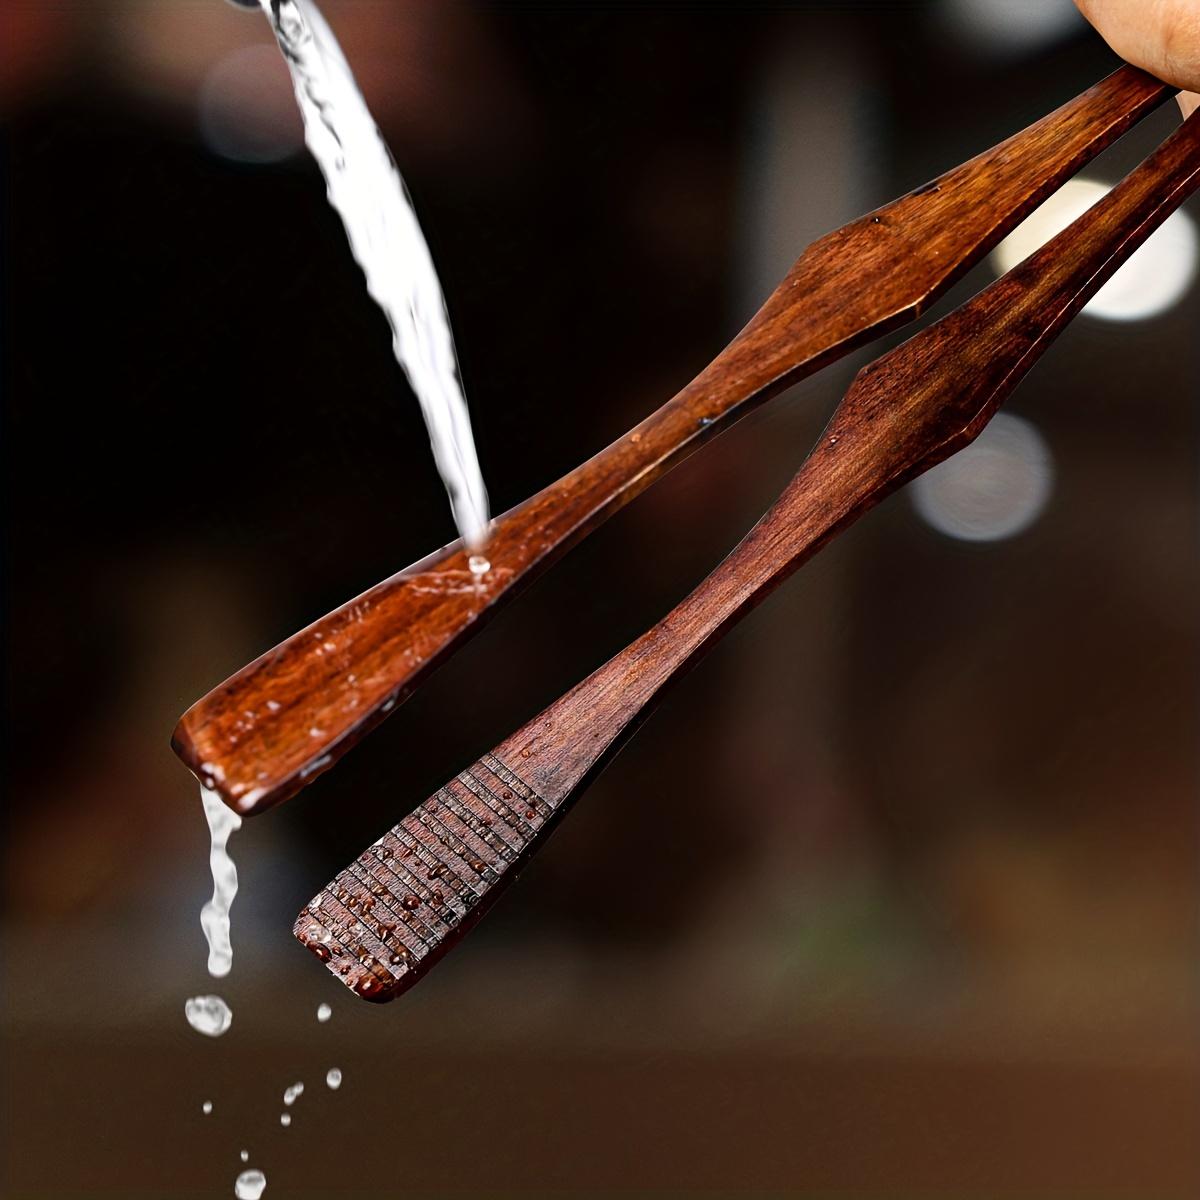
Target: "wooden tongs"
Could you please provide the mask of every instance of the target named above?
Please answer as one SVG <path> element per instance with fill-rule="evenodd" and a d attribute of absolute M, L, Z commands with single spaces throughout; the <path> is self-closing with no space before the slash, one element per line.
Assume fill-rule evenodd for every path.
<path fill-rule="evenodd" d="M 1141 242 L 1200 184 L 1200 124 L 1192 117 L 1106 197 L 1030 258 L 954 312 L 861 371 L 804 465 L 773 507 L 699 587 L 651 630 L 438 792 L 370 847 L 307 906 L 296 922 L 295 935 L 359 994 L 371 1000 L 390 1000 L 420 978 L 487 909 L 590 781 L 649 711 L 664 685 L 697 661 L 736 621 L 831 539 L 891 492 L 971 442 L 1049 344 Z M 485 552 L 491 567 L 476 575 L 458 542 L 384 582 L 256 660 L 192 707 L 179 722 L 173 745 L 204 782 L 242 813 L 256 813 L 292 795 L 339 757 L 455 650 L 501 602 L 720 427 L 834 359 L 919 315 L 1069 176 L 1170 95 L 1171 88 L 1126 65 L 1037 124 L 921 188 L 819 240 L 805 252 L 750 324 L 698 378 L 635 429 L 560 481 L 497 519 Z"/>

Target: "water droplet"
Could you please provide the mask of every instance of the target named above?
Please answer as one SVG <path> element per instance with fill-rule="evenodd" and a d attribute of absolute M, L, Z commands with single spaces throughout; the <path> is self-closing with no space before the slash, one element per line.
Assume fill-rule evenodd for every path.
<path fill-rule="evenodd" d="M 486 869 L 487 871 L 488 864 L 479 859 L 473 859 L 468 864 L 473 871 L 482 874 Z"/>
<path fill-rule="evenodd" d="M 266 1185 L 265 1175 L 260 1170 L 249 1170 L 241 1173 L 235 1183 L 235 1197 L 239 1200 L 257 1200 L 261 1197 Z"/>
<path fill-rule="evenodd" d="M 185 1004 L 185 1016 L 192 1028 L 211 1037 L 221 1036 L 230 1026 L 232 1019 L 232 1013 L 229 1007 L 221 997 L 212 995 L 189 998 Z"/>
<path fill-rule="evenodd" d="M 341 1070 L 337 1068 L 332 1068 L 327 1072 L 326 1079 L 327 1086 L 331 1089 L 336 1090 L 341 1086 L 343 1076 Z"/>
<path fill-rule="evenodd" d="M 287 1088 L 284 1093 L 283 1100 L 285 1106 L 289 1106 L 293 1105 L 295 1101 L 304 1091 L 304 1085 L 301 1081 Z"/>
<path fill-rule="evenodd" d="M 324 1023 L 330 1019 L 332 1014 L 331 1006 L 327 1003 L 321 1003 L 317 1010 L 317 1018 L 319 1022 Z"/>
<path fill-rule="evenodd" d="M 202 1105 L 202 1112 L 206 1115 L 210 1114 L 213 1110 L 213 1103 L 209 1100 L 205 1100 Z"/>
<path fill-rule="evenodd" d="M 503 800 L 511 800 L 513 796 L 512 792 L 506 789 L 501 792 Z"/>
<path fill-rule="evenodd" d="M 523 758 L 527 758 L 530 757 L 530 750 L 527 748 L 523 748 L 520 752 L 520 756 Z"/>
<path fill-rule="evenodd" d="M 419 906 L 421 902 L 418 896 L 410 894 L 404 897 L 402 901 L 403 907 L 408 910 L 414 910 Z"/>
<path fill-rule="evenodd" d="M 246 1150 L 242 1150 L 240 1153 L 240 1157 L 242 1162 L 247 1162 L 249 1158 L 249 1152 Z"/>
<path fill-rule="evenodd" d="M 392 858 L 394 853 L 392 849 L 387 846 L 380 847 L 379 857 L 384 860 Z"/>
<path fill-rule="evenodd" d="M 309 943 L 308 947 L 321 962 L 329 962 L 332 956 L 329 948 L 319 943 L 315 944 Z"/>
<path fill-rule="evenodd" d="M 292 1119 L 291 1114 L 286 1112 L 280 1115 L 280 1124 L 285 1127 L 290 1126 Z"/>
<path fill-rule="evenodd" d="M 479 555 L 469 557 L 468 566 L 470 570 L 476 577 L 480 577 L 487 573 L 490 569 L 491 564 L 487 558 Z"/>
<path fill-rule="evenodd" d="M 447 872 L 448 868 L 445 863 L 440 863 L 427 872 L 427 878 L 432 879 L 437 878 L 443 875 Z"/>
<path fill-rule="evenodd" d="M 526 809 L 525 815 L 527 819 L 533 819 L 536 815 L 536 811 L 532 808 Z"/>

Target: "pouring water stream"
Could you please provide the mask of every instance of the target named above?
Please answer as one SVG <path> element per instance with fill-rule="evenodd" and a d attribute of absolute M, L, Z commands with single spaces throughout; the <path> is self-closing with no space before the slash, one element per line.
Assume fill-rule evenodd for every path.
<path fill-rule="evenodd" d="M 482 553 L 489 527 L 487 498 L 478 463 L 442 290 L 403 180 L 369 112 L 336 39 L 312 0 L 260 0 L 288 66 L 305 127 L 305 140 L 326 181 L 328 199 L 343 220 L 352 253 L 365 275 L 368 292 L 384 311 L 392 331 L 394 353 L 417 398 L 429 432 L 435 463 L 447 489 L 455 521 L 477 577 L 491 569 Z M 202 909 L 201 922 L 208 946 L 208 971 L 221 979 L 233 968 L 229 911 L 238 888 L 237 870 L 228 852 L 228 838 L 243 822 L 215 793 L 202 788 L 202 801 L 210 832 L 214 896 Z M 221 996 L 193 996 L 184 1008 L 190 1025 L 202 1033 L 218 1037 L 230 1027 L 232 1013 Z M 234 1185 L 240 1200 L 257 1200 L 266 1185 L 265 1174 L 255 1169 L 242 1171 Z M 287 1088 L 283 1101 L 289 1109 L 305 1088 L 301 1082 Z M 329 1090 L 340 1088 L 343 1074 L 336 1066 L 325 1074 Z M 328 1021 L 331 1009 L 322 1003 L 316 1019 Z M 256 0 L 235 0 L 240 7 L 253 8 Z M 284 1113 L 280 1122 L 290 1125 L 291 1113 Z"/>
<path fill-rule="evenodd" d="M 457 358 L 441 286 L 406 187 L 329 27 L 312 0 L 261 0 L 291 74 L 304 125 L 306 143 L 326 179 L 328 199 L 343 220 L 353 256 L 365 274 L 368 291 L 386 315 L 393 334 L 393 351 L 419 402 L 430 437 L 436 465 L 446 487 L 459 533 L 468 549 L 479 550 L 486 542 L 489 518 L 487 500 L 460 381 Z"/>

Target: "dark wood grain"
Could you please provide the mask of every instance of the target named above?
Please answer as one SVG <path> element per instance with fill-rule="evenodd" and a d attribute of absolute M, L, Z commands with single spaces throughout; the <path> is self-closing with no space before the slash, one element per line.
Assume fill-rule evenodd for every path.
<path fill-rule="evenodd" d="M 971 442 L 1062 329 L 1139 244 L 1200 184 L 1200 117 L 1193 117 L 1118 187 L 1045 247 L 958 310 L 861 371 L 805 464 L 772 508 L 720 566 L 661 622 L 407 816 L 317 895 L 296 921 L 294 933 L 357 993 L 371 1000 L 390 1000 L 420 979 L 464 934 L 513 878 L 592 779 L 651 709 L 667 684 L 676 679 L 748 611 L 837 534 L 898 487 Z M 654 855 L 633 836 L 629 852 Z"/>
<path fill-rule="evenodd" d="M 384 581 L 269 651 L 197 702 L 180 720 L 172 746 L 199 778 L 240 813 L 254 814 L 287 799 L 334 762 L 408 695 L 494 611 L 572 545 L 708 438 L 756 405 L 848 352 L 916 317 L 1070 175 L 1171 93 L 1159 82 L 1128 65 L 1035 125 L 916 191 L 822 238 L 809 247 L 748 326 L 691 384 L 626 435 L 553 485 L 496 519 L 486 553 L 491 569 L 476 577 L 459 542 Z"/>

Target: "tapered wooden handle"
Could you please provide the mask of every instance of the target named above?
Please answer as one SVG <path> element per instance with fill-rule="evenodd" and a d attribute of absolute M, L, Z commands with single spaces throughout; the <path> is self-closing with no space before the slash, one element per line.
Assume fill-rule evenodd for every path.
<path fill-rule="evenodd" d="M 718 568 L 657 625 L 556 703 L 505 747 L 520 755 L 529 784 L 557 802 L 582 782 L 663 689 L 754 606 L 833 538 L 896 489 L 970 443 L 1070 321 L 1145 239 L 1200 185 L 1200 116 L 1192 117 L 1127 178 L 1060 235 L 954 312 L 861 370 L 804 465 L 773 506 Z"/>
<path fill-rule="evenodd" d="M 587 784 L 650 710 L 667 684 L 676 679 L 748 611 L 827 542 L 897 487 L 971 441 L 1070 319 L 1142 242 L 1200 183 L 1200 117 L 1193 117 L 1121 185 L 1043 249 L 958 310 L 860 372 L 812 454 L 778 501 L 723 563 L 661 622 L 402 820 L 319 893 L 296 920 L 294 934 L 361 996 L 374 1001 L 390 1000 L 417 982 L 472 927 L 546 838 Z"/>
<path fill-rule="evenodd" d="M 252 815 L 286 799 L 330 766 L 408 695 L 498 608 L 572 545 L 717 431 L 780 390 L 923 311 L 1061 182 L 1163 100 L 1171 89 L 1128 65 L 1028 129 L 910 194 L 813 243 L 744 331 L 700 376 L 639 426 L 558 482 L 497 519 L 485 553 L 490 569 L 477 574 L 458 543 L 383 582 L 269 651 L 192 706 L 175 729 L 172 746 L 204 783 L 238 811 Z"/>

